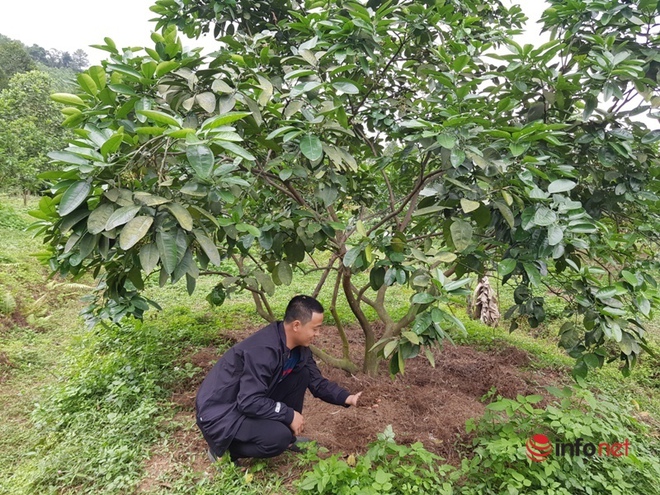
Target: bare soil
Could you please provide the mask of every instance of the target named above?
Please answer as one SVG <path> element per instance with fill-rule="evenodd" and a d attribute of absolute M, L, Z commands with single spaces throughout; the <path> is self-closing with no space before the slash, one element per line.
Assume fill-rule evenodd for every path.
<path fill-rule="evenodd" d="M 410 444 L 419 441 L 428 449 L 455 465 L 460 463 L 459 448 L 472 440 L 465 430 L 466 419 L 481 417 L 487 403 L 498 395 L 514 399 L 517 395 L 539 394 L 547 396 L 544 386 L 561 382 L 561 374 L 555 370 L 534 369 L 527 352 L 500 342 L 494 342 L 489 350 L 478 350 L 469 346 L 445 344 L 443 348 L 434 351 L 436 366 L 432 367 L 427 359 L 421 355 L 406 362 L 404 375 L 391 379 L 385 362 L 380 376 L 370 377 L 360 373 L 353 376 L 316 360 L 324 376 L 348 389 L 352 393 L 363 392 L 357 407 L 344 408 L 322 402 L 307 392 L 303 414 L 305 421 L 305 434 L 333 454 L 362 454 L 388 425 L 392 425 L 398 443 Z M 203 349 L 182 357 L 182 364 L 189 362 L 204 370 L 187 383 L 183 383 L 173 392 L 172 401 L 181 408 L 176 417 L 177 426 L 167 455 L 171 460 L 189 458 L 196 468 L 209 474 L 210 465 L 205 457 L 206 443 L 195 428 L 194 403 L 196 390 L 203 378 L 220 356 L 214 347 Z M 147 492 L 156 478 L 161 478 L 169 468 L 164 454 L 156 454 L 147 464 L 147 475 L 140 491 Z M 323 349 L 340 349 L 341 345 L 334 327 L 327 326 L 315 343 Z M 352 349 L 357 353 L 363 350 L 361 330 L 351 327 L 347 332 Z M 292 472 L 284 459 L 271 464 L 284 474 Z M 228 337 L 239 341 L 257 329 L 231 333 Z M 359 362 L 359 354 L 352 357 Z"/>

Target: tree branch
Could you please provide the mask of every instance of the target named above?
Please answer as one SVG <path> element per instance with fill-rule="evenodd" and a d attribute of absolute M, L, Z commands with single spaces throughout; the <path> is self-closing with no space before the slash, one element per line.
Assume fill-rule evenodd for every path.
<path fill-rule="evenodd" d="M 312 297 L 317 298 L 325 283 L 330 272 L 333 268 L 335 262 L 338 256 L 337 254 L 333 254 L 328 264 L 325 268 L 323 273 L 312 294 Z"/>
<path fill-rule="evenodd" d="M 373 80 L 382 80 L 384 75 L 389 69 L 390 66 L 395 62 L 406 43 L 408 38 L 403 38 L 405 39 L 401 40 L 399 46 L 393 56 L 388 62 L 379 75 L 379 76 Z M 349 120 L 352 124 L 352 120 L 356 113 L 355 109 L 359 109 L 365 102 L 369 96 L 373 91 L 376 87 L 376 84 L 372 84 L 368 91 L 365 94 L 362 99 L 356 107 L 352 106 L 353 110 L 351 118 Z"/>
<path fill-rule="evenodd" d="M 368 235 L 391 219 L 400 214 L 413 197 L 416 197 L 426 183 L 430 180 L 444 173 L 446 171 L 439 169 L 429 173 L 422 177 L 420 179 L 415 187 L 403 200 L 402 204 L 395 210 L 386 216 L 369 230 Z M 429 156 L 428 153 L 424 161 L 424 163 L 428 161 Z M 412 215 L 412 211 L 410 211 L 410 215 Z"/>
<path fill-rule="evenodd" d="M 359 301 L 355 297 L 353 294 L 350 270 L 343 268 L 340 271 L 342 279 L 342 284 L 345 296 L 350 307 L 353 313 L 356 317 L 365 335 L 367 341 L 374 338 L 372 326 L 360 307 Z M 371 346 L 367 345 L 367 349 Z"/>
<path fill-rule="evenodd" d="M 358 367 L 351 361 L 345 358 L 336 358 L 328 353 L 317 347 L 313 345 L 309 346 L 313 353 L 317 357 L 324 362 L 332 366 L 343 370 L 348 372 L 352 374 L 358 372 Z"/>
<path fill-rule="evenodd" d="M 345 331 L 344 327 L 337 312 L 336 307 L 340 282 L 341 280 L 342 274 L 338 272 L 333 290 L 333 294 L 331 302 L 331 307 L 330 309 L 336 324 L 340 337 L 342 341 L 342 352 L 344 359 L 350 361 L 349 344 Z"/>

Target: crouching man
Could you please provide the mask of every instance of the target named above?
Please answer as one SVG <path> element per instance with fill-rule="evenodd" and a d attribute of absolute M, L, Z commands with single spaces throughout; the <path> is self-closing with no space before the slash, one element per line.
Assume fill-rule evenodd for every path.
<path fill-rule="evenodd" d="M 361 392 L 353 395 L 338 385 L 323 378 L 308 346 L 319 333 L 323 320 L 323 307 L 315 298 L 300 295 L 293 298 L 288 304 L 283 321 L 274 322 L 232 347 L 219 359 L 201 385 L 196 398 L 197 424 L 209 446 L 210 457 L 215 460 L 228 450 L 233 461 L 243 458 L 263 458 L 276 456 L 288 449 L 297 450 L 297 438 L 304 430 L 303 404 L 305 392 L 308 388 L 314 396 L 329 403 L 347 407 L 351 405 L 356 406 Z"/>

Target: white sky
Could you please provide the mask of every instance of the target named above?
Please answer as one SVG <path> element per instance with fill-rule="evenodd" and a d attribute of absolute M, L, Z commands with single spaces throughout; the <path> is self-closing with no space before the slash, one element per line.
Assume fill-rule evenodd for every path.
<path fill-rule="evenodd" d="M 0 33 L 28 45 L 37 44 L 47 49 L 55 48 L 59 50 L 72 52 L 79 48 L 87 51 L 91 64 L 98 64 L 105 56 L 105 52 L 88 47 L 93 44 L 103 44 L 103 37 L 111 37 L 119 47 L 134 46 L 154 47 L 149 35 L 156 25 L 148 21 L 156 15 L 148 10 L 155 0 L 0 0 Z M 531 23 L 539 19 L 546 3 L 538 0 L 525 0 L 522 8 L 530 19 L 530 31 L 520 42 L 527 43 L 538 43 L 538 27 Z M 211 46 L 212 41 L 188 40 L 184 37 L 184 44 L 191 46 Z M 511 5 L 511 0 L 504 1 Z"/>

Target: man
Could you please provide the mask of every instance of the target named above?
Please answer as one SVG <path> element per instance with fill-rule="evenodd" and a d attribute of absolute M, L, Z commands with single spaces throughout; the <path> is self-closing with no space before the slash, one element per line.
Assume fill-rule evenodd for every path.
<path fill-rule="evenodd" d="M 303 407 L 304 395 L 307 388 L 317 397 L 329 403 L 346 406 L 356 406 L 361 392 L 353 395 L 335 383 L 323 378 L 308 347 L 319 332 L 323 321 L 323 307 L 315 298 L 302 295 L 293 298 L 287 306 L 283 321 L 274 322 L 229 349 L 214 366 L 198 391 L 196 403 L 197 423 L 209 447 L 210 458 L 215 459 L 228 450 L 234 463 L 241 458 L 261 458 L 277 456 L 287 449 L 298 450 L 295 439 L 304 429 Z"/>

